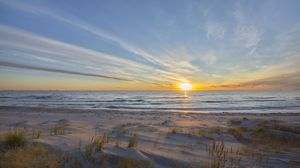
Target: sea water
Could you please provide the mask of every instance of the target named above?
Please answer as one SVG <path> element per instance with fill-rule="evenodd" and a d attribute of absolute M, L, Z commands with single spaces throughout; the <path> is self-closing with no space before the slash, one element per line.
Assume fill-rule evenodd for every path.
<path fill-rule="evenodd" d="M 90 109 L 109 109 L 133 111 L 181 112 L 230 112 L 234 113 L 238 112 L 257 113 L 283 113 L 287 112 L 300 113 L 300 91 L 190 91 L 186 93 L 182 91 L 0 91 L 0 106 L 13 106 L 38 107 L 61 108 Z"/>

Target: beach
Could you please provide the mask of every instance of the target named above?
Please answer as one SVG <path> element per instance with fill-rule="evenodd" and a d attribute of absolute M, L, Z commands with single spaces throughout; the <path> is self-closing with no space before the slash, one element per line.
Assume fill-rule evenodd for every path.
<path fill-rule="evenodd" d="M 0 0 L 0 168 L 300 168 L 300 0 L 276 1 L 249 0 L 245 1 L 236 0 L 224 1 L 220 0 L 162 1 L 157 0 L 147 1 L 78 1 Z"/>
<path fill-rule="evenodd" d="M 136 164 L 142 167 L 212 167 L 211 165 L 218 163 L 234 167 L 295 167 L 299 165 L 300 155 L 300 113 L 227 113 L 204 113 L 160 112 L 130 111 L 110 109 L 75 109 L 61 108 L 27 107 L 0 106 L 0 134 L 4 135 L 10 131 L 25 131 L 28 143 L 39 143 L 61 152 L 68 156 L 64 164 L 70 166 L 73 161 L 81 167 L 100 166 L 117 167 L 123 164 L 124 158 L 129 158 L 137 162 Z M 86 152 L 94 137 L 103 137 L 107 138 L 102 149 L 94 152 L 92 161 Z M 221 158 L 214 153 L 218 153 L 223 157 Z M 33 135 L 38 132 L 38 137 Z M 133 140 L 134 144 L 128 145 Z M 102 158 L 106 158 L 105 163 Z"/>

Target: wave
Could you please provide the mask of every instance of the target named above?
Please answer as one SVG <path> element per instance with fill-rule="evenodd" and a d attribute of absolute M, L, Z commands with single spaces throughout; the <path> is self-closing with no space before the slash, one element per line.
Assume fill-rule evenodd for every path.
<path fill-rule="evenodd" d="M 255 99 L 249 100 L 249 99 L 247 100 L 212 100 L 204 101 L 200 101 L 198 102 L 205 103 L 209 103 L 207 104 L 212 103 L 230 103 L 230 104 L 234 103 L 249 102 L 281 102 L 286 101 L 288 100 L 280 99 Z"/>
<path fill-rule="evenodd" d="M 201 101 L 199 102 L 208 103 L 222 103 L 233 102 L 231 101 L 223 100 L 225 101 L 221 100 L 219 101 Z"/>
<path fill-rule="evenodd" d="M 288 100 L 280 99 L 254 99 L 252 100 L 244 100 L 244 102 L 275 102 L 286 101 Z"/>
<path fill-rule="evenodd" d="M 88 102 L 103 103 L 111 103 L 112 101 L 112 103 L 116 102 L 114 103 L 123 102 L 145 102 L 145 100 L 141 99 L 124 99 L 116 98 L 118 99 L 108 100 L 88 100 L 83 102 Z"/>
<path fill-rule="evenodd" d="M 50 99 L 54 98 L 55 97 L 53 96 L 49 95 L 45 96 L 41 96 L 33 95 L 29 95 L 31 96 L 26 96 L 14 97 L 12 98 L 19 99 Z M 56 98 L 60 98 L 57 96 L 55 96 Z"/>
<path fill-rule="evenodd" d="M 234 111 L 241 110 L 239 111 L 250 110 L 286 110 L 291 109 L 300 108 L 300 106 L 266 106 L 248 107 L 205 107 L 187 108 L 173 108 L 169 107 L 165 108 L 161 107 L 141 107 L 123 106 L 117 106 L 111 105 L 113 106 L 105 106 L 105 108 L 112 109 L 124 109 L 143 110 L 159 110 L 166 111 L 170 110 L 179 111 L 217 111 Z"/>
<path fill-rule="evenodd" d="M 146 99 L 186 99 L 190 97 L 184 96 L 156 96 L 158 97 L 153 96 L 155 97 L 149 97 Z"/>
<path fill-rule="evenodd" d="M 21 92 L 17 91 L 11 92 L 0 92 L 0 105 L 11 106 L 47 106 L 52 107 L 83 108 L 96 108 L 100 109 L 104 108 L 115 109 L 149 110 L 164 111 L 226 111 L 239 111 L 264 112 L 272 111 L 280 112 L 286 109 L 300 112 L 300 97 L 298 92 L 284 92 L 286 93 L 262 92 L 257 93 L 241 92 L 235 94 L 220 92 L 206 92 L 189 94 L 189 97 L 184 96 L 174 92 L 174 94 L 169 92 L 80 92 L 74 91 L 70 92 L 66 91 L 27 91 Z"/>
<path fill-rule="evenodd" d="M 262 100 L 269 99 L 273 99 L 277 97 L 271 96 L 248 96 L 244 98 L 247 99 L 257 99 L 261 100 L 264 99 Z"/>
<path fill-rule="evenodd" d="M 0 100 L 1 99 L 13 98 L 15 97 L 2 96 L 0 96 Z"/>

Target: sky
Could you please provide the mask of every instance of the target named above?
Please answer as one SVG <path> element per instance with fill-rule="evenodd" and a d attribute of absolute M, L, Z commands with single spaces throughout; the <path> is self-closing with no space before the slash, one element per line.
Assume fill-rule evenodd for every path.
<path fill-rule="evenodd" d="M 131 0 L 92 0 L 88 1 L 80 0 L 25 0 L 0 0 L 0 90 L 156 90 L 170 90 L 177 89 L 180 83 L 192 83 L 195 90 L 280 89 L 300 89 L 300 0 L 221 0 L 217 1 L 209 0 L 153 0 L 149 1 Z"/>

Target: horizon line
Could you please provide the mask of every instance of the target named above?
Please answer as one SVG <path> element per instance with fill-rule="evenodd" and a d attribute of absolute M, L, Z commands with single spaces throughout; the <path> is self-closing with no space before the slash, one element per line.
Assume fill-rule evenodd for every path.
<path fill-rule="evenodd" d="M 85 89 L 80 89 L 76 90 L 72 89 L 68 90 L 70 89 L 0 89 L 0 91 L 176 91 L 185 92 L 184 90 L 176 89 L 138 89 L 100 89 L 89 89 L 91 90 Z M 191 92 L 208 91 L 300 91 L 300 89 L 194 89 L 196 90 L 192 90 L 186 91 L 187 92 Z"/>

